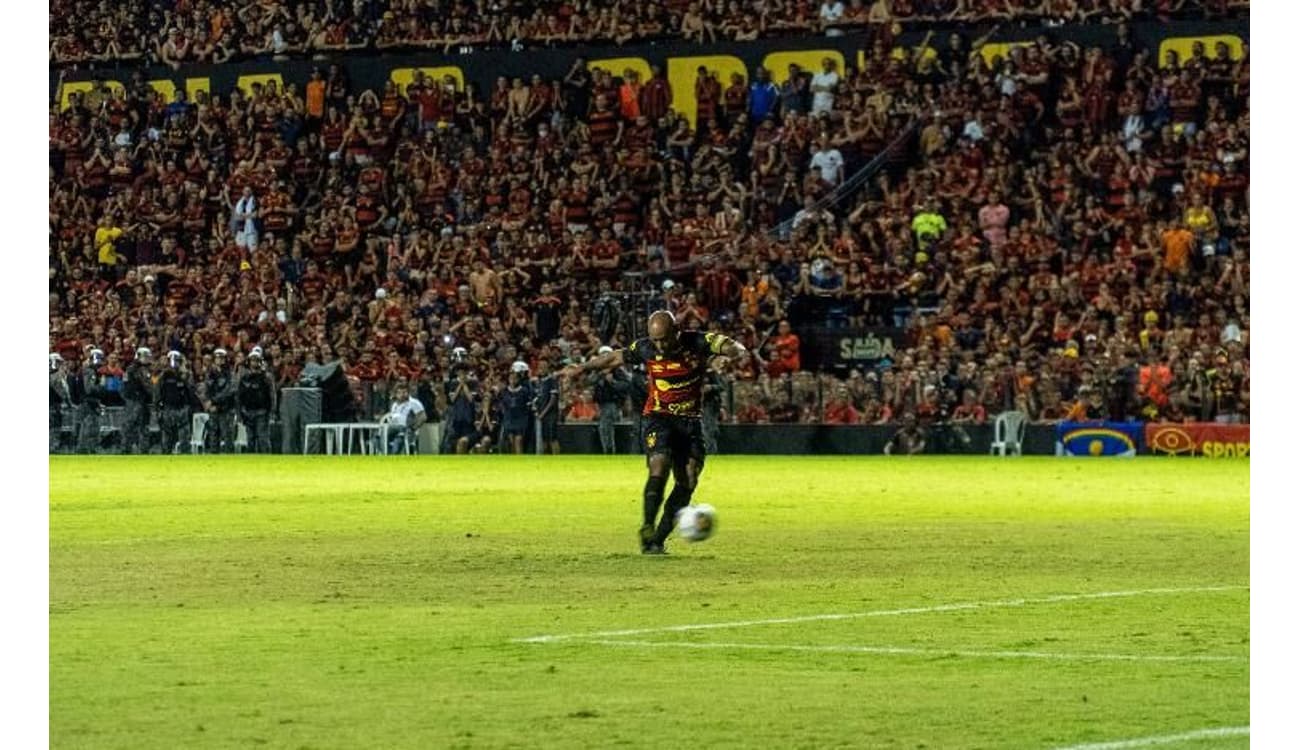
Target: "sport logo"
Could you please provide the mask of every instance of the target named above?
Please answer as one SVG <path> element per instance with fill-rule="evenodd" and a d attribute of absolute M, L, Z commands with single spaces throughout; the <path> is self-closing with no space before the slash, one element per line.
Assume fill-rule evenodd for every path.
<path fill-rule="evenodd" d="M 1148 440 L 1149 448 L 1153 451 L 1173 455 L 1194 453 L 1196 449 L 1196 443 L 1188 433 L 1180 427 L 1174 426 L 1157 428 Z"/>

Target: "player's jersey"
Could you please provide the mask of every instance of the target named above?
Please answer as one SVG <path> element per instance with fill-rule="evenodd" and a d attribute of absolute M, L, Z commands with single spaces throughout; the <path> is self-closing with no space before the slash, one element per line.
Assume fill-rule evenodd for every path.
<path fill-rule="evenodd" d="M 623 362 L 630 365 L 644 363 L 647 373 L 647 397 L 643 410 L 644 415 L 667 415 L 693 417 L 700 416 L 703 383 L 710 356 L 720 353 L 728 339 L 720 334 L 686 331 L 679 334 L 680 348 L 671 356 L 658 354 L 649 337 L 636 340 L 624 351 Z"/>

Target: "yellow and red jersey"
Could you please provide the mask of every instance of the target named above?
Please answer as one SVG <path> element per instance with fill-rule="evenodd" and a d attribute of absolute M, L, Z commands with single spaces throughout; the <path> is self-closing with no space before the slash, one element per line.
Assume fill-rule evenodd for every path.
<path fill-rule="evenodd" d="M 649 337 L 636 340 L 624 352 L 624 363 L 631 365 L 644 363 L 647 373 L 647 399 L 643 408 L 643 414 L 700 417 L 702 387 L 710 356 L 721 353 L 723 348 L 730 340 L 721 334 L 686 331 L 679 334 L 679 347 L 671 354 L 659 353 Z"/>

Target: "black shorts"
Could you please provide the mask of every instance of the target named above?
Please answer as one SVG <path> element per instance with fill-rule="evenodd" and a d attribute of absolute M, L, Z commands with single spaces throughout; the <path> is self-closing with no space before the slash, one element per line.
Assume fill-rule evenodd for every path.
<path fill-rule="evenodd" d="M 647 456 L 666 453 L 674 463 L 694 459 L 702 468 L 706 454 L 701 418 L 654 414 L 642 416 L 642 439 L 645 452 Z"/>
<path fill-rule="evenodd" d="M 541 436 L 542 442 L 552 442 L 558 440 L 558 416 L 554 417 L 545 417 L 540 419 Z"/>

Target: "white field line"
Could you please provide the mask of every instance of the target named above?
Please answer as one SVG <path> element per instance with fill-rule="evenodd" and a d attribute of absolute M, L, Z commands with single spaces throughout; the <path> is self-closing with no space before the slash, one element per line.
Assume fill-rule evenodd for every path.
<path fill-rule="evenodd" d="M 758 650 L 919 656 L 980 658 L 993 659 L 1034 659 L 1072 661 L 1186 662 L 1247 662 L 1247 657 L 1211 655 L 1140 655 L 1113 653 L 1061 653 L 1026 651 L 992 651 L 880 646 L 834 645 L 803 645 L 727 642 L 683 642 L 612 639 L 593 639 L 575 641 L 584 644 L 624 647 L 691 649 L 719 649 Z"/>
<path fill-rule="evenodd" d="M 586 640 L 674 632 L 751 627 L 767 625 L 840 620 L 1000 608 L 1100 599 L 1187 593 L 1214 592 L 1247 589 L 1246 585 L 1217 585 L 1196 587 L 1162 588 L 1058 595 L 1035 598 L 1024 598 L 944 604 L 930 606 L 834 614 L 824 614 L 753 620 L 689 624 L 608 631 L 532 636 L 512 640 L 521 643 L 550 643 L 569 640 Z"/>
<path fill-rule="evenodd" d="M 1250 726 L 1211 728 L 1170 735 L 1165 735 L 1097 743 L 1081 744 L 1058 748 L 1055 750 L 1123 750 L 1131 748 L 1139 748 L 1201 740 L 1229 737 L 1250 736 Z"/>

